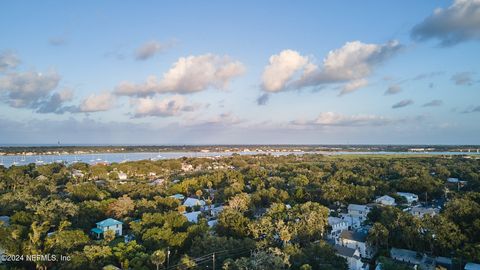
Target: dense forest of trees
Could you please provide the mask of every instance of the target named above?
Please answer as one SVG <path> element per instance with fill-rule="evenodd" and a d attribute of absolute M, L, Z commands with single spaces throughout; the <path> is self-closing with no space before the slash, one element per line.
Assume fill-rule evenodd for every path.
<path fill-rule="evenodd" d="M 379 250 L 380 259 L 387 263 L 388 249 L 392 247 L 409 249 L 437 256 L 450 257 L 462 262 L 471 261 L 480 262 L 480 160 L 457 157 L 371 156 L 345 156 L 329 157 L 312 155 L 274 157 L 269 155 L 247 156 L 234 156 L 214 159 L 208 158 L 186 158 L 174 160 L 144 161 L 105 165 L 92 165 L 77 163 L 69 165 L 57 164 L 0 167 L 0 215 L 10 216 L 9 226 L 0 226 L 0 248 L 8 254 L 55 254 L 68 255 L 72 260 L 64 261 L 8 262 L 0 266 L 9 269 L 98 269 L 110 264 L 125 269 L 282 269 L 347 269 L 346 260 L 335 255 L 335 251 L 324 239 L 328 228 L 327 217 L 346 207 L 350 203 L 366 204 L 373 201 L 375 197 L 387 194 L 401 200 L 394 192 L 400 191 L 416 193 L 424 202 L 444 205 L 440 214 L 433 217 L 416 218 L 398 207 L 373 208 L 366 221 L 372 226 L 367 240 Z M 199 223 L 189 222 L 182 212 L 193 210 L 182 206 L 182 202 L 169 196 L 179 194 L 204 200 L 210 206 L 225 206 L 213 228 L 207 225 L 208 213 L 202 213 Z M 123 238 L 108 234 L 99 240 L 88 234 L 95 223 L 109 217 L 123 221 L 125 234 L 132 235 L 133 240 L 126 243 Z M 465 186 L 450 185 L 445 180 L 450 177 L 456 177 L 468 182 Z M 128 180 L 117 180 L 120 172 L 128 174 Z M 83 172 L 81 177 L 71 175 L 74 170 Z M 162 184 L 152 184 L 153 179 L 163 179 Z M 191 165 L 191 170 L 185 170 L 185 164 Z"/>

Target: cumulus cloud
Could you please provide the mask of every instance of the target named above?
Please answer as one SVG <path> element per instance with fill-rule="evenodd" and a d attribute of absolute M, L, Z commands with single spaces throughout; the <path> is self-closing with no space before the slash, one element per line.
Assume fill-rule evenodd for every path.
<path fill-rule="evenodd" d="M 265 93 L 258 97 L 256 101 L 259 106 L 266 105 L 269 99 L 269 94 Z"/>
<path fill-rule="evenodd" d="M 368 85 L 368 81 L 365 79 L 357 79 L 359 80 L 354 80 L 344 85 L 339 95 L 343 95 L 346 94 L 351 93 L 359 89 Z"/>
<path fill-rule="evenodd" d="M 473 79 L 472 77 L 473 73 L 471 72 L 459 72 L 461 73 L 457 73 L 452 76 L 451 79 L 457 85 L 472 85 L 473 83 Z"/>
<path fill-rule="evenodd" d="M 411 35 L 415 40 L 422 41 L 433 39 L 438 40 L 441 46 L 451 46 L 467 40 L 480 40 L 480 0 L 455 0 L 452 5 L 445 9 L 439 8 L 435 10 L 432 14 L 424 19 L 424 21 L 414 26 L 411 32 Z"/>
<path fill-rule="evenodd" d="M 170 93 L 185 94 L 203 91 L 211 88 L 222 89 L 226 89 L 229 83 L 236 77 L 244 73 L 245 69 L 241 62 L 233 60 L 228 56 L 220 56 L 212 54 L 204 54 L 204 55 L 184 57 L 177 60 L 170 69 L 164 74 L 162 79 L 158 80 L 156 76 L 149 76 L 145 83 L 137 84 L 127 82 L 123 82 L 115 88 L 115 94 L 119 95 L 144 97 L 158 93 Z"/>
<path fill-rule="evenodd" d="M 173 41 L 162 43 L 158 41 L 153 40 L 145 43 L 136 50 L 135 55 L 135 59 L 138 60 L 145 60 L 149 59 L 153 57 L 158 53 L 164 52 L 166 50 L 170 48 L 174 45 L 175 42 Z"/>
<path fill-rule="evenodd" d="M 131 102 L 135 108 L 134 117 L 144 117 L 148 116 L 167 117 L 177 115 L 181 112 L 192 111 L 199 107 L 198 105 L 188 105 L 184 96 L 176 95 L 171 97 L 160 100 L 155 100 L 151 98 L 141 98 L 132 100 Z"/>
<path fill-rule="evenodd" d="M 370 125 L 376 126 L 390 124 L 392 120 L 381 116 L 373 115 L 364 115 L 360 114 L 354 115 L 345 115 L 332 112 L 321 112 L 317 118 L 310 120 L 295 120 L 291 124 L 305 126 L 303 125 L 326 126 L 372 126 Z"/>
<path fill-rule="evenodd" d="M 16 67 L 20 64 L 20 60 L 13 52 L 7 51 L 3 51 L 5 52 L 0 53 L 0 72 L 3 72 L 9 69 L 12 69 Z"/>
<path fill-rule="evenodd" d="M 393 95 L 401 92 L 402 90 L 402 89 L 399 84 L 395 84 L 390 86 L 389 86 L 387 90 L 386 90 L 384 94 L 387 95 Z"/>
<path fill-rule="evenodd" d="M 343 95 L 366 85 L 366 78 L 373 72 L 375 68 L 398 52 L 403 47 L 396 41 L 392 41 L 385 44 L 368 44 L 357 41 L 352 42 L 348 42 L 342 47 L 338 49 L 330 51 L 324 59 L 321 67 L 316 66 L 309 57 L 303 56 L 297 52 L 290 50 L 286 50 L 277 55 L 270 57 L 269 64 L 265 67 L 262 79 L 262 87 L 264 91 L 271 92 L 276 92 L 299 89 L 310 86 L 317 87 L 334 83 L 345 83 L 342 89 Z"/>
<path fill-rule="evenodd" d="M 39 102 L 34 106 L 37 107 L 36 112 L 41 113 L 51 113 L 62 114 L 71 110 L 72 107 L 68 106 L 64 106 L 64 103 L 67 102 L 72 101 L 73 97 L 73 91 L 69 89 L 65 89 L 59 92 L 54 93 L 47 99 Z"/>
<path fill-rule="evenodd" d="M 46 73 L 45 74 L 33 71 L 29 71 L 27 72 L 19 72 L 9 73 L 2 77 L 0 77 L 0 93 L 2 97 L 10 106 L 19 108 L 26 107 L 30 107 L 40 101 L 49 97 L 51 92 L 57 87 L 60 80 L 60 75 L 53 71 Z"/>
<path fill-rule="evenodd" d="M 85 113 L 105 111 L 112 109 L 115 104 L 116 98 L 112 93 L 108 92 L 102 92 L 104 93 L 97 94 L 93 94 L 89 95 L 86 99 L 84 99 L 78 108 L 77 112 L 85 112 Z"/>
<path fill-rule="evenodd" d="M 405 107 L 413 104 L 414 102 L 414 101 L 410 99 L 406 99 L 404 100 L 403 100 L 393 105 L 392 106 L 393 110 L 394 109 Z"/>
<path fill-rule="evenodd" d="M 424 104 L 423 107 L 436 107 L 441 106 L 443 105 L 443 101 L 441 100 L 433 100 L 429 102 Z"/>
<path fill-rule="evenodd" d="M 262 77 L 263 82 L 262 86 L 265 91 L 272 92 L 276 92 L 284 90 L 289 82 L 297 80 L 301 80 L 317 69 L 317 66 L 312 63 L 309 58 L 301 55 L 297 52 L 292 50 L 285 50 L 279 53 L 281 54 L 271 56 L 269 60 L 269 65 L 265 67 Z"/>

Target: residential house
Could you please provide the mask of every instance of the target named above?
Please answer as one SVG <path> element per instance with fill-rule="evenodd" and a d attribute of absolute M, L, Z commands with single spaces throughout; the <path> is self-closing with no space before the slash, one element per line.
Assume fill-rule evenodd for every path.
<path fill-rule="evenodd" d="M 158 179 L 156 179 L 150 183 L 150 185 L 154 185 L 158 186 L 159 185 L 163 185 L 165 181 L 164 179 L 160 178 Z"/>
<path fill-rule="evenodd" d="M 191 171 L 195 168 L 190 164 L 184 163 L 182 163 L 181 167 L 182 171 L 186 172 Z"/>
<path fill-rule="evenodd" d="M 415 251 L 403 249 L 392 248 L 390 251 L 390 257 L 395 260 L 400 262 L 407 263 L 414 266 L 415 268 L 419 267 L 420 269 L 427 270 L 434 270 L 435 268 L 435 260 L 429 257 L 424 254 L 421 254 Z"/>
<path fill-rule="evenodd" d="M 480 264 L 472 263 L 470 262 L 466 264 L 464 268 L 464 270 L 480 270 Z"/>
<path fill-rule="evenodd" d="M 197 211 L 193 212 L 186 212 L 182 214 L 187 218 L 187 219 L 189 222 L 198 223 L 198 218 L 201 213 L 200 211 Z"/>
<path fill-rule="evenodd" d="M 104 220 L 97 223 L 96 222 L 97 227 L 91 229 L 91 233 L 97 238 L 100 238 L 102 234 L 109 230 L 113 230 L 117 236 L 121 236 L 123 232 L 122 233 L 123 222 L 110 218 Z"/>
<path fill-rule="evenodd" d="M 446 269 L 452 269 L 453 267 L 453 263 L 451 258 L 443 257 L 436 257 L 435 260 L 436 266 L 441 266 L 445 268 Z"/>
<path fill-rule="evenodd" d="M 335 217 L 328 217 L 328 223 L 331 228 L 332 228 L 329 235 L 330 238 L 335 238 L 344 230 L 348 230 L 349 226 L 349 223 L 345 220 L 341 218 Z"/>
<path fill-rule="evenodd" d="M 367 234 L 367 233 L 359 231 L 344 230 L 340 234 L 339 238 L 337 239 L 336 240 L 336 244 L 339 245 L 348 247 L 354 249 L 358 249 L 360 252 L 361 257 L 370 258 L 372 257 L 373 253 L 372 249 L 369 246 L 366 242 Z"/>
<path fill-rule="evenodd" d="M 200 200 L 195 198 L 189 197 L 184 201 L 183 205 L 187 207 L 196 207 L 194 206 L 204 207 L 206 203 L 205 202 L 204 200 Z"/>
<path fill-rule="evenodd" d="M 371 209 L 370 207 L 366 205 L 350 204 L 348 206 L 348 214 L 352 216 L 352 217 L 356 217 L 360 219 L 360 221 L 362 221 L 366 220 L 367 216 Z"/>
<path fill-rule="evenodd" d="M 212 217 L 216 217 L 223 211 L 224 207 L 223 205 L 219 205 L 221 206 L 214 207 L 210 207 L 210 214 Z"/>
<path fill-rule="evenodd" d="M 463 181 L 457 178 L 448 178 L 447 181 L 447 183 L 456 185 L 458 190 L 464 186 L 468 183 L 467 181 Z"/>
<path fill-rule="evenodd" d="M 394 206 L 395 204 L 395 199 L 387 195 L 385 195 L 376 199 L 375 202 L 382 205 L 387 206 Z"/>
<path fill-rule="evenodd" d="M 211 220 L 207 222 L 207 225 L 211 228 L 215 226 L 215 224 L 216 226 L 218 222 L 217 219 L 213 219 L 215 220 Z"/>
<path fill-rule="evenodd" d="M 122 172 L 118 172 L 118 179 L 121 180 L 127 180 L 128 176 L 126 173 Z"/>
<path fill-rule="evenodd" d="M 417 195 L 412 193 L 406 192 L 397 192 L 396 194 L 400 196 L 405 198 L 406 199 L 408 204 L 411 204 L 415 202 L 418 202 L 419 199 Z"/>
<path fill-rule="evenodd" d="M 417 207 L 412 207 L 412 209 L 410 211 L 411 214 L 417 217 L 422 218 L 426 215 L 434 216 L 440 212 L 439 209 L 435 208 L 424 207 L 420 206 L 415 206 Z"/>
<path fill-rule="evenodd" d="M 362 262 L 359 249 L 350 248 L 345 246 L 336 245 L 334 246 L 337 255 L 342 257 L 346 259 L 348 264 L 348 269 L 351 270 L 365 270 L 369 269 L 367 264 Z"/>
<path fill-rule="evenodd" d="M 72 176 L 76 178 L 82 178 L 84 177 L 84 173 L 80 170 L 75 169 L 73 170 L 72 171 Z"/>

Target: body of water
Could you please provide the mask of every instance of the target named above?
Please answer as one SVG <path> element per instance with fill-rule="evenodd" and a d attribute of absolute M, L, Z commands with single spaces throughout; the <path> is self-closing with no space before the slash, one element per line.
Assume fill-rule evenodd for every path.
<path fill-rule="evenodd" d="M 330 152 L 307 152 L 297 151 L 293 152 L 289 151 L 283 152 L 259 152 L 248 151 L 244 152 L 165 152 L 155 153 L 143 152 L 121 153 L 106 153 L 84 154 L 74 155 L 76 154 L 54 155 L 10 155 L 0 156 L 0 165 L 7 167 L 14 165 L 24 165 L 32 163 L 39 165 L 56 162 L 70 164 L 77 162 L 82 162 L 92 164 L 100 163 L 104 162 L 109 163 L 116 163 L 132 161 L 145 160 L 175 159 L 185 157 L 214 157 L 231 156 L 232 154 L 249 155 L 269 154 L 275 156 L 282 156 L 292 154 L 298 155 L 309 154 L 340 155 L 473 155 L 480 156 L 479 152 L 350 152 L 346 151 Z"/>

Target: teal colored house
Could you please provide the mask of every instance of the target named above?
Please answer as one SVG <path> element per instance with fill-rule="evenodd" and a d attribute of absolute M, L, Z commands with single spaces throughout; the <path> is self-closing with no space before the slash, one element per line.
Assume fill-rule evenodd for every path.
<path fill-rule="evenodd" d="M 114 231 L 116 236 L 121 236 L 123 232 L 122 233 L 123 222 L 110 218 L 109 218 L 102 221 L 96 223 L 97 227 L 91 229 L 91 233 L 98 239 L 102 237 L 102 236 L 106 231 L 110 230 Z"/>

